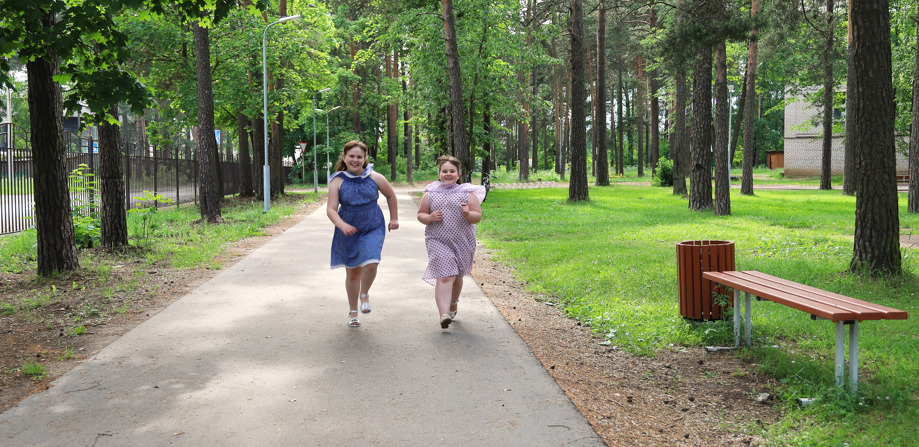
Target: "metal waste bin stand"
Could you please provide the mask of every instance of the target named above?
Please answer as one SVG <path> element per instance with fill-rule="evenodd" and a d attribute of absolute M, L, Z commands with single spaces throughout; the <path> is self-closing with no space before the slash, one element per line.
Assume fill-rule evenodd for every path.
<path fill-rule="evenodd" d="M 703 278 L 703 272 L 735 271 L 735 256 L 734 243 L 729 241 L 702 240 L 700 241 L 684 241 L 676 244 L 677 252 L 679 299 L 679 313 L 684 318 L 700 321 L 717 320 L 722 318 L 722 307 L 716 304 L 712 295 L 714 291 L 720 295 L 727 295 L 725 288 Z"/>

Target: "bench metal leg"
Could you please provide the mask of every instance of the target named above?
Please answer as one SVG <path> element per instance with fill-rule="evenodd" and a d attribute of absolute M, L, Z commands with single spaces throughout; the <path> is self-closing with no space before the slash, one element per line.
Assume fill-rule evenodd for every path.
<path fill-rule="evenodd" d="M 845 321 L 839 321 L 835 323 L 835 371 L 836 385 L 842 387 L 844 384 L 844 371 L 845 369 L 844 364 L 845 346 L 844 331 Z"/>
<path fill-rule="evenodd" d="M 859 329 L 858 327 L 859 321 L 855 320 L 850 326 L 849 331 L 849 382 L 850 392 L 856 392 L 858 388 L 858 339 Z"/>
<path fill-rule="evenodd" d="M 734 316 L 734 324 L 735 344 L 735 348 L 740 347 L 740 290 L 734 289 L 734 302 L 733 306 Z"/>
<path fill-rule="evenodd" d="M 751 294 L 745 292 L 745 334 L 746 344 L 749 348 L 751 345 Z"/>

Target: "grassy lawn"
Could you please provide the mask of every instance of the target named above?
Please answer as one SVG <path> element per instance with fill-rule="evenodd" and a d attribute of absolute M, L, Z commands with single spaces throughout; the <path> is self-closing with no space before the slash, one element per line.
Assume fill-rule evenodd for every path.
<path fill-rule="evenodd" d="M 486 218 L 479 225 L 479 239 L 513 267 L 536 295 L 562 304 L 568 315 L 586 324 L 611 345 L 644 356 L 672 346 L 733 345 L 732 327 L 729 322 L 692 324 L 678 316 L 675 243 L 686 240 L 727 240 L 735 242 L 738 269 L 759 271 L 812 286 L 914 313 L 919 307 L 919 250 L 903 249 L 904 276 L 876 279 L 845 273 L 852 254 L 855 199 L 833 191 L 757 191 L 753 198 L 732 194 L 732 216 L 721 217 L 687 210 L 687 201 L 671 194 L 671 189 L 620 185 L 608 188 L 591 187 L 589 203 L 568 204 L 568 189 L 496 190 L 483 206 Z M 860 326 L 860 394 L 852 396 L 834 387 L 833 366 L 834 325 L 827 321 L 812 321 L 808 315 L 785 306 L 764 302 L 753 302 L 753 345 L 772 348 L 745 350 L 737 354 L 780 381 L 778 397 L 784 404 L 784 420 L 768 428 L 770 442 L 776 445 L 919 445 L 919 345 L 919 315 L 904 321 L 866 322 Z M 900 194 L 900 223 L 904 233 L 919 233 L 919 215 L 905 213 L 906 194 Z M 796 399 L 800 397 L 817 397 L 819 403 L 801 408 Z"/>

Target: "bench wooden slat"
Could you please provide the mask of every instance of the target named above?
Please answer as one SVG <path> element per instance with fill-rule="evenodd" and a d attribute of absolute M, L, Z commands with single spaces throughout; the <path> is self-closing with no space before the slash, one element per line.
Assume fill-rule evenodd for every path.
<path fill-rule="evenodd" d="M 740 272 L 707 272 L 703 274 L 712 280 L 767 299 L 832 321 L 844 321 L 856 319 L 857 313 L 803 298 L 781 290 L 763 286 L 736 275 L 730 274 Z"/>
<path fill-rule="evenodd" d="M 895 309 L 869 302 L 841 295 L 812 287 L 802 284 L 789 281 L 756 271 L 747 271 L 746 274 L 762 278 L 777 283 L 782 284 L 782 286 L 796 289 L 833 300 L 841 300 L 848 304 L 855 305 L 884 315 L 881 319 L 907 319 L 908 315 L 906 311 Z"/>
<path fill-rule="evenodd" d="M 774 277 L 768 278 L 763 278 L 751 272 L 738 272 L 738 276 L 755 284 L 788 293 L 807 301 L 811 301 L 835 307 L 841 310 L 851 312 L 857 315 L 856 319 L 863 320 L 869 320 L 886 319 L 884 312 L 860 304 L 865 302 L 818 289 L 802 290 L 803 285 Z"/>

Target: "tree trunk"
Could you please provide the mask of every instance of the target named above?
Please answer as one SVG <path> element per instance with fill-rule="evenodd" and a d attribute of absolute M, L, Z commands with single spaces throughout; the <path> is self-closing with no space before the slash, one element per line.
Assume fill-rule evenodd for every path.
<path fill-rule="evenodd" d="M 634 104 L 636 120 L 637 146 L 636 158 L 637 170 L 637 177 L 644 177 L 644 155 L 643 151 L 644 147 L 644 114 L 646 101 L 644 95 L 644 75 L 643 70 L 644 66 L 642 56 L 636 57 L 636 74 L 637 84 L 636 93 L 637 97 Z"/>
<path fill-rule="evenodd" d="M 671 149 L 671 157 L 673 160 L 673 175 L 674 179 L 673 192 L 674 195 L 687 196 L 686 182 L 686 178 L 687 167 L 685 161 L 685 154 L 688 153 L 688 139 L 686 133 L 686 111 L 687 89 L 686 77 L 682 61 L 676 69 L 676 77 L 675 82 L 676 86 L 675 97 L 673 146 Z"/>
<path fill-rule="evenodd" d="M 746 83 L 745 88 L 748 102 L 745 104 L 744 123 L 743 164 L 742 168 L 741 195 L 754 195 L 752 175 L 755 163 L 754 130 L 754 110 L 756 99 L 756 90 L 755 92 L 758 37 L 758 29 L 754 28 L 751 32 L 748 53 Z M 751 16 L 755 19 L 760 9 L 760 0 L 752 0 Z"/>
<path fill-rule="evenodd" d="M 715 92 L 716 96 L 715 131 L 715 144 L 713 149 L 715 158 L 715 215 L 731 215 L 729 169 L 729 155 L 728 106 L 726 45 L 723 39 L 717 44 L 716 55 L 716 69 Z"/>
<path fill-rule="evenodd" d="M 606 84 L 606 48 L 605 44 L 606 10 L 601 7 L 598 11 L 597 34 L 597 97 L 593 100 L 596 106 L 594 126 L 597 130 L 595 134 L 597 139 L 597 158 L 594 164 L 596 172 L 596 186 L 610 186 L 609 175 L 608 151 L 606 140 L 607 131 L 606 118 Z"/>
<path fill-rule="evenodd" d="M 101 183 L 101 246 L 106 247 L 116 247 L 128 245 L 128 235 L 126 219 L 125 198 L 124 165 L 121 149 L 120 126 L 104 121 L 99 126 L 100 177 Z M 113 116 L 118 117 L 118 109 L 116 105 L 109 111 Z"/>
<path fill-rule="evenodd" d="M 398 145 L 398 128 L 397 124 L 398 116 L 398 105 L 391 99 L 387 106 L 387 156 L 390 167 L 390 181 L 395 181 L 397 177 Z M 387 54 L 386 61 L 386 77 L 392 79 L 396 79 L 398 71 L 398 62 L 397 55 L 394 51 L 392 55 Z"/>
<path fill-rule="evenodd" d="M 59 86 L 52 78 L 58 74 L 57 56 L 52 48 L 47 47 L 47 54 L 26 63 L 27 71 L 29 116 L 31 128 L 29 136 L 34 158 L 34 181 L 35 218 L 37 242 L 37 272 L 39 276 L 49 276 L 56 272 L 72 270 L 79 267 L 71 209 L 63 136 L 61 95 Z M 54 13 L 47 13 L 41 20 L 41 27 L 48 32 L 55 22 Z"/>
<path fill-rule="evenodd" d="M 693 78 L 693 87 L 692 152 L 690 187 L 689 208 L 695 211 L 712 209 L 711 160 L 711 117 L 712 51 L 711 47 L 703 45 L 698 54 L 695 64 Z"/>
<path fill-rule="evenodd" d="M 449 82 L 449 94 L 451 101 L 453 140 L 456 156 L 463 165 L 463 172 L 472 172 L 473 166 L 473 161 L 471 157 L 465 129 L 463 105 L 462 80 L 457 42 L 452 0 L 441 0 L 443 13 L 447 59 L 447 67 Z"/>
<path fill-rule="evenodd" d="M 406 165 L 407 171 L 406 182 L 413 183 L 413 167 L 412 144 L 413 143 L 411 123 L 411 114 L 408 107 L 406 105 L 403 109 L 403 115 L 404 123 L 403 127 L 404 147 L 404 153 L 406 160 Z M 403 76 L 402 85 L 403 95 L 407 97 L 407 82 Z M 402 75 L 406 74 L 405 64 L 403 61 L 402 68 Z"/>
<path fill-rule="evenodd" d="M 196 21 L 193 25 L 193 29 L 195 45 L 195 61 L 198 107 L 198 124 L 197 154 L 199 169 L 199 203 L 201 219 L 214 224 L 220 219 L 221 211 L 215 165 L 214 154 L 216 150 L 216 139 L 214 131 L 214 108 L 211 77 L 211 69 L 209 49 L 209 33 L 207 29 L 200 26 L 200 22 Z"/>
<path fill-rule="evenodd" d="M 914 73 L 912 90 L 913 94 L 912 105 L 912 109 L 911 132 L 909 146 L 909 161 L 908 161 L 910 180 L 908 188 L 908 195 L 907 212 L 919 213 L 919 45 L 916 46 Z M 917 17 L 917 30 L 919 30 L 919 17 Z"/>
<path fill-rule="evenodd" d="M 650 123 L 650 136 L 649 140 L 650 146 L 650 163 L 653 176 L 656 172 L 660 152 L 659 142 L 660 138 L 659 131 L 659 118 L 660 108 L 658 94 L 657 95 L 658 87 L 657 70 L 653 69 L 649 71 Z M 650 12 L 650 28 L 653 32 L 656 26 L 656 11 L 652 8 Z"/>
<path fill-rule="evenodd" d="M 270 172 L 271 176 L 271 195 L 275 197 L 284 193 L 285 180 L 283 162 L 284 120 L 284 115 L 283 110 L 279 110 L 275 118 L 270 124 L 271 131 L 269 149 L 269 161 L 271 168 Z M 279 79 L 276 81 L 280 84 L 283 80 Z"/>
<path fill-rule="evenodd" d="M 585 51 L 582 0 L 571 0 L 570 5 L 571 84 L 571 169 L 569 193 L 569 201 L 585 201 L 589 200 L 587 181 L 586 150 L 586 109 L 585 66 L 584 61 Z"/>
<path fill-rule="evenodd" d="M 894 138 L 894 118 L 889 3 L 885 0 L 867 0 L 852 3 L 855 89 L 859 94 L 854 104 L 858 118 L 856 122 L 856 156 L 858 171 L 857 175 L 854 250 L 849 270 L 856 272 L 866 270 L 871 276 L 901 273 L 901 256 L 899 238 L 898 200 L 895 175 L 896 169 Z"/>
<path fill-rule="evenodd" d="M 733 163 L 741 129 L 744 121 L 744 113 L 747 91 L 745 87 L 746 83 L 747 73 L 745 73 L 742 83 L 741 91 L 741 95 L 738 102 L 737 115 L 734 120 L 734 125 L 731 136 L 730 157 L 729 162 Z"/>
<path fill-rule="evenodd" d="M 487 99 L 487 94 L 484 106 L 483 117 L 483 131 L 485 134 L 483 149 L 485 153 L 482 163 L 482 173 L 481 180 L 483 184 L 486 178 L 494 169 L 492 165 L 494 159 L 492 149 L 492 131 L 490 107 L 490 103 Z"/>
<path fill-rule="evenodd" d="M 820 186 L 820 190 L 832 190 L 831 179 L 831 166 L 833 131 L 833 115 L 834 83 L 833 68 L 835 56 L 834 39 L 833 0 L 826 0 L 827 15 L 826 40 L 823 54 L 824 84 L 823 138 L 822 145 L 822 156 Z"/>
<path fill-rule="evenodd" d="M 253 162 L 252 172 L 253 174 L 253 184 L 256 200 L 264 200 L 264 166 L 265 162 L 264 127 L 264 122 L 260 114 L 252 118 L 251 123 L 251 130 Z"/>
<path fill-rule="evenodd" d="M 353 133 L 359 136 L 361 135 L 360 108 L 360 82 L 355 81 L 352 86 L 352 129 Z M 355 44 L 352 34 L 349 44 L 350 53 L 352 64 L 355 60 L 356 55 Z M 353 73 L 356 78 L 360 79 L 357 66 L 355 66 Z M 357 47 L 358 51 L 360 48 L 360 44 L 358 41 Z"/>
<path fill-rule="evenodd" d="M 525 181 L 528 180 L 529 169 L 527 140 L 528 132 L 526 126 L 526 115 L 517 121 L 517 138 L 516 142 L 517 146 L 517 156 L 518 178 Z M 519 86 L 523 86 L 526 81 L 524 73 L 518 70 L 517 77 Z M 526 100 L 524 92 L 519 92 L 518 97 L 519 101 L 525 108 L 526 113 Z"/>
<path fill-rule="evenodd" d="M 531 125 L 533 132 L 531 147 L 532 148 L 531 167 L 534 174 L 538 171 L 538 130 L 538 116 L 535 104 L 537 100 L 537 88 L 538 84 L 537 77 L 537 72 L 535 64 L 532 70 L 531 106 L 530 111 Z"/>
<path fill-rule="evenodd" d="M 619 59 L 617 64 L 618 78 L 617 105 L 618 150 L 617 165 L 617 174 L 624 175 L 623 159 L 624 147 L 624 130 L 625 126 L 623 120 L 623 95 L 624 91 L 623 86 L 622 59 L 620 51 L 619 55 Z"/>
<path fill-rule="evenodd" d="M 852 36 L 852 21 L 851 17 L 852 3 L 850 0 L 847 4 L 849 9 L 848 32 L 847 65 L 846 98 L 845 134 L 844 149 L 844 175 L 843 179 L 842 194 L 851 196 L 855 194 L 857 172 L 856 165 L 857 164 L 855 151 L 856 143 L 856 135 L 855 128 L 856 122 L 855 107 L 852 106 L 857 99 L 857 93 L 855 90 L 855 75 L 853 67 L 854 47 Z"/>
<path fill-rule="evenodd" d="M 248 117 L 244 114 L 240 112 L 237 116 L 238 148 L 238 154 L 240 166 L 240 187 L 238 192 L 240 197 L 253 197 L 252 170 L 251 159 L 248 142 L 248 133 L 247 129 L 249 121 Z"/>

